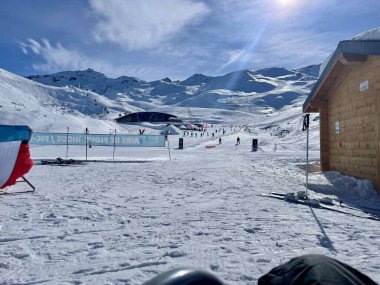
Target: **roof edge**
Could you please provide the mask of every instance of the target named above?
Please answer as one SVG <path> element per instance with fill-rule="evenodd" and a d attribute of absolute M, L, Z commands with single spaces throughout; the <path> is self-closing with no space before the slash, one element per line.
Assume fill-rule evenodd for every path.
<path fill-rule="evenodd" d="M 340 41 L 323 71 L 310 93 L 306 99 L 303 105 L 303 112 L 307 112 L 310 103 L 323 83 L 326 77 L 329 73 L 332 68 L 335 64 L 341 54 L 346 53 L 356 54 L 361 55 L 380 55 L 380 40 L 343 40 L 345 41 Z"/>

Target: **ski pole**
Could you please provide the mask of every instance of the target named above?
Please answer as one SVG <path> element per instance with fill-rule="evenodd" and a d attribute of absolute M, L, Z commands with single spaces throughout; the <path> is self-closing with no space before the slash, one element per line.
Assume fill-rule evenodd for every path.
<path fill-rule="evenodd" d="M 309 120 L 310 114 L 306 114 L 304 117 L 303 126 L 302 130 L 305 131 L 306 129 L 307 133 L 307 137 L 306 154 L 306 185 L 305 183 L 306 189 L 306 197 L 308 194 L 308 176 L 309 154 Z"/>

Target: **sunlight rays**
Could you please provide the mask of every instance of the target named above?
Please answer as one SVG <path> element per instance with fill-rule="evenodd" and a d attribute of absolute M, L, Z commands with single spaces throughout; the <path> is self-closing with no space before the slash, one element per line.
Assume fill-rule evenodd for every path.
<path fill-rule="evenodd" d="M 258 43 L 262 37 L 266 30 L 269 24 L 269 20 L 266 21 L 266 22 L 262 24 L 258 31 L 258 32 L 255 33 L 253 38 L 249 45 L 243 48 L 244 52 L 238 61 L 239 62 L 236 68 L 239 71 L 246 67 L 247 63 L 251 60 L 251 57 Z M 226 84 L 226 89 L 233 90 L 236 84 L 239 77 L 239 72 L 235 72 L 230 78 Z"/>

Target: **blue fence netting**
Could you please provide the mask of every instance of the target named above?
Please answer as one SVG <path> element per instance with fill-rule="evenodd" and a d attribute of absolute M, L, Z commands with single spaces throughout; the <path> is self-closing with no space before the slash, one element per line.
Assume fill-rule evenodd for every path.
<path fill-rule="evenodd" d="M 34 132 L 29 143 L 37 145 L 80 145 L 105 146 L 128 147 L 165 147 L 165 136 L 161 135 L 140 135 L 110 134 L 102 134 L 68 133 L 56 133 Z"/>

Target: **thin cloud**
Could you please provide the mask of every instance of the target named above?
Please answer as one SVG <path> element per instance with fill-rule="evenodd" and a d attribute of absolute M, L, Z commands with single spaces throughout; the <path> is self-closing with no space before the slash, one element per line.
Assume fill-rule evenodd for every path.
<path fill-rule="evenodd" d="M 195 73 L 218 75 L 240 69 L 256 69 L 274 66 L 283 66 L 287 68 L 295 68 L 321 62 L 334 50 L 339 40 L 347 39 L 369 28 L 376 18 L 375 8 L 380 5 L 377 0 L 367 0 L 372 4 L 372 8 L 351 0 L 338 9 L 338 0 L 326 0 L 306 2 L 301 0 L 296 0 L 297 5 L 287 9 L 278 5 L 277 1 L 243 0 L 107 0 L 89 0 L 81 2 L 83 7 L 75 6 L 84 16 L 77 21 L 79 25 L 72 27 L 65 22 L 61 24 L 68 33 L 60 33 L 49 29 L 43 30 L 25 35 L 23 41 L 19 46 L 26 65 L 32 61 L 36 70 L 46 72 L 92 68 L 110 76 L 128 75 L 150 80 L 166 77 L 174 79 L 184 79 Z M 367 23 L 363 21 L 350 25 L 348 18 L 362 18 L 370 12 L 373 19 Z M 67 20 L 74 14 L 72 10 L 63 11 Z M 51 40 L 56 38 L 58 34 L 61 44 Z M 332 18 L 334 23 L 334 29 L 330 30 Z M 40 40 L 47 36 L 50 40 Z M 280 17 L 278 12 L 284 12 Z M 34 34 L 33 38 L 27 38 Z"/>
<path fill-rule="evenodd" d="M 255 69 L 259 68 L 275 66 L 282 66 L 288 68 L 300 67 L 315 63 L 321 63 L 329 54 L 332 50 L 331 43 L 327 40 L 328 34 L 326 33 L 316 34 L 311 31 L 305 31 L 299 32 L 293 31 L 295 32 L 284 33 L 278 32 L 266 37 L 260 42 L 260 46 L 251 56 L 250 62 L 254 65 Z"/>
<path fill-rule="evenodd" d="M 90 0 L 90 5 L 95 16 L 98 22 L 95 28 L 94 33 L 95 38 L 100 42 L 105 41 L 110 41 L 132 50 L 155 47 L 165 40 L 170 38 L 179 33 L 188 25 L 202 18 L 209 12 L 209 8 L 203 3 L 189 0 L 147 0 L 141 1 L 135 0 L 114 0 L 110 1 L 98 0 Z"/>
<path fill-rule="evenodd" d="M 93 68 L 93 69 L 114 77 L 124 75 L 128 72 L 132 76 L 142 76 L 146 77 L 152 74 L 159 74 L 160 70 L 155 67 L 144 67 L 124 66 L 126 65 L 118 66 L 114 65 L 107 61 L 96 58 L 92 58 L 82 54 L 75 50 L 71 50 L 64 47 L 59 43 L 52 45 L 48 39 L 43 39 L 40 41 L 33 39 L 29 39 L 20 43 L 20 49 L 27 54 L 30 52 L 40 56 L 43 62 L 39 63 L 33 64 L 33 68 L 37 71 L 44 72 L 55 72 L 65 70 L 83 70 L 89 68 Z"/>
<path fill-rule="evenodd" d="M 28 48 L 32 50 L 34 54 L 39 54 L 41 49 L 41 45 L 36 41 L 33 39 L 28 38 L 26 43 L 19 42 L 20 46 L 20 47 L 23 53 L 27 55 L 28 53 Z"/>

